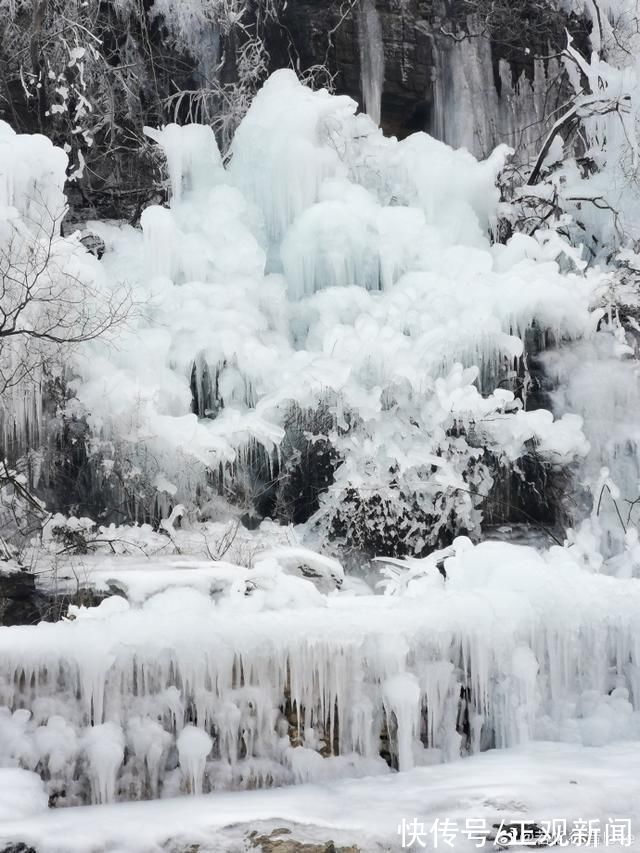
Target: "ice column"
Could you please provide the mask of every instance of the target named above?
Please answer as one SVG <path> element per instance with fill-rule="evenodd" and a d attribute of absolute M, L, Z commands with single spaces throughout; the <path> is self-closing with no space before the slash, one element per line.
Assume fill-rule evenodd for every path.
<path fill-rule="evenodd" d="M 180 734 L 177 740 L 177 745 L 179 757 L 179 762 L 189 786 L 190 793 L 197 795 L 202 793 L 202 786 L 207 757 L 213 745 L 213 740 L 206 732 L 192 725 L 187 725 Z"/>
<path fill-rule="evenodd" d="M 365 111 L 374 122 L 379 126 L 381 115 L 381 102 L 384 80 L 384 56 L 381 21 L 374 0 L 360 0 L 359 27 L 360 54 L 361 72 L 361 82 Z"/>
<path fill-rule="evenodd" d="M 413 768 L 413 743 L 419 738 L 420 726 L 421 694 L 418 680 L 413 674 L 404 672 L 393 676 L 385 681 L 383 685 L 383 696 L 387 717 L 392 712 L 396 717 L 397 731 L 396 735 L 397 743 L 398 769 L 402 771 Z"/>
<path fill-rule="evenodd" d="M 115 799 L 117 775 L 124 757 L 124 748 L 125 742 L 122 728 L 111 721 L 88 729 L 85 738 L 85 751 L 87 756 L 92 790 L 92 803 L 110 803 Z"/>
<path fill-rule="evenodd" d="M 140 220 L 144 236 L 145 265 L 152 277 L 165 277 L 171 279 L 176 271 L 175 266 L 177 229 L 170 210 L 154 205 L 149 207 L 143 212 Z"/>

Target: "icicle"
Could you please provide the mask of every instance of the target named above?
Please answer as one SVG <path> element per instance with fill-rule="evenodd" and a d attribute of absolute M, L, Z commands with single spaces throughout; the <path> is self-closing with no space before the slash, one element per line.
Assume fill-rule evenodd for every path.
<path fill-rule="evenodd" d="M 165 277 L 170 279 L 176 274 L 175 263 L 175 249 L 176 227 L 170 211 L 158 206 L 150 206 L 143 211 L 141 218 L 141 225 L 144 232 L 146 264 L 152 276 Z"/>
<path fill-rule="evenodd" d="M 172 191 L 172 201 L 178 204 L 182 199 L 183 193 L 196 189 L 201 191 L 215 184 L 222 174 L 221 158 L 212 128 L 206 125 L 188 124 L 183 127 L 171 122 L 161 130 L 148 127 L 144 127 L 145 134 L 159 144 L 165 152 Z"/>
<path fill-rule="evenodd" d="M 118 725 L 109 722 L 88 729 L 84 737 L 84 748 L 87 755 L 92 789 L 92 800 L 96 803 L 106 803 L 111 802 L 115 799 L 117 774 L 123 760 L 125 742 L 122 730 Z"/>
<path fill-rule="evenodd" d="M 411 769 L 414 765 L 414 745 L 418 740 L 420 729 L 420 720 L 421 698 L 420 687 L 416 677 L 410 673 L 400 673 L 385 681 L 382 686 L 385 706 L 388 716 L 391 712 L 395 716 L 397 727 L 397 743 L 398 767 L 400 771 Z"/>
<path fill-rule="evenodd" d="M 506 745 L 514 745 L 528 742 L 533 737 L 534 725 L 537 709 L 537 678 L 539 670 L 539 663 L 529 646 L 521 645 L 512 650 L 511 664 L 516 684 L 516 690 L 510 692 L 509 699 L 514 705 L 519 703 L 516 713 L 516 737 L 515 741 Z"/>
<path fill-rule="evenodd" d="M 161 776 L 172 737 L 157 721 L 147 718 L 134 717 L 130 719 L 127 728 L 127 738 L 135 755 L 143 761 L 148 781 L 148 796 L 155 798 L 159 796 Z"/>
<path fill-rule="evenodd" d="M 201 794 L 203 789 L 203 780 L 207 757 L 211 750 L 214 741 L 205 731 L 192 725 L 186 725 L 178 737 L 177 743 L 180 765 L 182 769 L 189 793 L 196 795 Z"/>
<path fill-rule="evenodd" d="M 381 103 L 384 80 L 384 55 L 382 27 L 379 14 L 376 8 L 375 0 L 360 0 L 360 5 L 358 21 L 359 27 L 361 82 L 365 111 L 374 122 L 379 126 L 381 117 Z"/>
<path fill-rule="evenodd" d="M 426 710 L 428 717 L 428 731 L 427 736 L 428 746 L 433 747 L 439 745 L 437 738 L 442 724 L 448 695 L 451 688 L 454 669 L 452 661 L 441 660 L 427 664 L 421 679 L 423 686 L 422 692 L 424 693 Z"/>
<path fill-rule="evenodd" d="M 238 744 L 242 713 L 234 701 L 230 700 L 219 704 L 215 709 L 214 718 L 218 739 L 218 746 L 222 760 L 234 765 L 238 759 Z"/>

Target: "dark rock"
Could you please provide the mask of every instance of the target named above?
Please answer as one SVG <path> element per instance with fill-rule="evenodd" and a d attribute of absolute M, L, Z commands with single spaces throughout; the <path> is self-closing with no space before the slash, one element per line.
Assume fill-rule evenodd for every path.
<path fill-rule="evenodd" d="M 437 53 L 446 58 L 457 41 L 479 35 L 488 41 L 496 91 L 500 96 L 501 80 L 498 70 L 501 61 L 509 62 L 514 80 L 523 74 L 533 80 L 535 58 L 562 50 L 566 41 L 566 31 L 570 32 L 578 49 L 589 52 L 587 19 L 564 13 L 556 4 L 530 4 L 522 0 L 512 10 L 504 3 L 496 13 L 488 1 L 485 12 L 482 1 L 445 3 L 434 0 L 374 0 L 382 34 L 384 65 L 381 125 L 386 134 L 403 138 L 419 130 L 438 135 L 434 105 Z M 326 65 L 337 94 L 347 94 L 362 105 L 360 30 L 361 3 L 328 3 L 324 0 L 300 0 L 285 5 L 278 20 L 267 27 L 265 38 L 271 71 L 293 64 L 302 71 Z M 469 14 L 476 11 L 485 23 L 474 28 L 469 22 Z M 526 27 L 521 19 L 525 11 Z"/>
<path fill-rule="evenodd" d="M 89 587 L 81 587 L 73 593 L 57 593 L 44 591 L 37 588 L 34 575 L 26 570 L 4 571 L 0 569 L 0 626 L 34 625 L 42 621 L 59 621 L 67 612 L 70 604 L 88 607 L 97 606 L 109 593 L 97 591 Z"/>
<path fill-rule="evenodd" d="M 12 843 L 2 849 L 1 853 L 37 853 L 36 849 L 21 842 Z"/>
<path fill-rule="evenodd" d="M 433 98 L 433 74 L 432 35 L 427 24 L 432 15 L 432 0 L 377 0 L 376 7 L 380 19 L 385 63 L 385 79 L 382 97 L 382 125 L 386 133 L 402 138 L 415 131 L 431 129 L 431 109 Z M 301 71 L 325 64 L 333 78 L 336 91 L 362 103 L 359 15 L 359 3 L 354 3 L 349 11 L 343 4 L 329 3 L 324 0 L 303 0 L 303 2 L 289 3 L 282 11 L 279 22 L 268 29 L 266 40 L 272 70 L 289 65 L 292 50 Z"/>
<path fill-rule="evenodd" d="M 260 849 L 263 853 L 359 853 L 359 849 L 355 846 L 344 846 L 336 847 L 333 841 L 318 843 L 308 843 L 297 841 L 291 838 L 282 838 L 278 836 L 292 834 L 290 829 L 276 829 L 268 835 L 260 835 L 256 832 L 249 833 L 248 840 L 251 847 Z"/>
<path fill-rule="evenodd" d="M 24 570 L 10 572 L 0 572 L 0 625 L 7 626 L 30 624 L 34 624 L 40 621 L 40 613 L 45 600 L 44 596 L 35 589 L 35 576 Z"/>

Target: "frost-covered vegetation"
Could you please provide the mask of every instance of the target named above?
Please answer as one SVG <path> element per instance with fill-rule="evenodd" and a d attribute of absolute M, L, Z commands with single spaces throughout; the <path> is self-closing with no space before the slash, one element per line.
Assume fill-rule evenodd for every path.
<path fill-rule="evenodd" d="M 90 275 L 103 277 L 106 294 L 129 289 L 135 302 L 116 343 L 101 334 L 74 352 L 59 379 L 68 389 L 58 416 L 86 424 L 87 504 L 102 500 L 102 515 L 110 513 L 109 489 L 126 495 L 128 477 L 135 497 L 131 520 L 154 520 L 154 505 L 203 505 L 209 493 L 227 493 L 249 513 L 310 523 L 323 539 L 371 553 L 423 553 L 458 532 L 479 533 L 483 507 L 499 477 L 525 476 L 527 464 L 552 476 L 588 452 L 579 417 L 526 407 L 531 380 L 526 335 L 567 341 L 591 338 L 602 315 L 603 274 L 585 269 L 576 252 L 551 229 L 514 237 L 506 246 L 492 241 L 500 202 L 496 179 L 508 153 L 503 148 L 482 164 L 422 134 L 400 142 L 386 139 L 350 99 L 308 90 L 288 71 L 275 74 L 257 97 L 233 140 L 231 165 L 224 168 L 212 130 L 197 124 L 146 131 L 163 149 L 171 184 L 171 206 L 150 206 L 142 213 L 141 228 L 93 222 L 88 226 L 105 244 L 101 263 L 82 255 Z M 5 427 L 24 448 L 31 422 L 20 409 L 6 412 Z M 293 482 L 315 477 L 315 492 L 301 502 Z M 76 236 L 59 242 L 82 253 Z M 21 137 L 9 135 L 7 144 L 20 151 Z"/>
<path fill-rule="evenodd" d="M 108 42 L 103 8 L 92 24 L 90 3 L 69 16 L 69 36 L 22 85 L 25 96 L 60 119 L 50 137 L 0 125 L 0 620 L 42 623 L 0 628 L 0 765 L 41 795 L 16 769 L 39 773 L 52 805 L 77 805 L 400 773 L 483 751 L 547 740 L 588 747 L 640 742 L 638 360 L 640 253 L 639 135 L 640 13 L 635 2 L 552 4 L 548 33 L 532 9 L 527 26 L 536 50 L 564 18 L 588 31 L 589 50 L 568 32 L 562 49 L 519 79 L 513 98 L 527 85 L 536 108 L 552 62 L 566 103 L 545 112 L 541 138 L 528 134 L 517 151 L 503 144 L 483 159 L 421 131 L 398 139 L 381 131 L 387 52 L 380 4 L 357 3 L 364 107 L 284 67 L 269 75 L 263 37 L 283 9 L 274 1 L 249 12 L 233 2 L 155 2 L 139 20 L 141 43 L 155 56 L 150 21 L 176 56 L 202 44 L 193 92 L 180 89 L 170 103 L 129 113 L 136 149 L 156 176 L 135 216 L 89 219 L 73 232 L 67 206 L 102 154 L 110 163 L 124 128 L 114 104 L 133 84 L 119 65 L 94 82 Z M 470 2 L 463 15 L 441 23 L 438 38 L 451 41 L 451 90 L 490 74 L 483 50 L 516 50 L 510 4 Z M 17 0 L 10 5 L 3 38 L 23 36 L 24 16 L 31 13 L 36 60 L 57 18 Z M 116 3 L 109 31 L 132 38 L 132 4 Z M 464 116 L 440 100 L 435 123 L 456 137 Z M 110 79 L 114 110 L 99 122 L 94 97 Z M 222 50 L 235 33 L 237 74 L 227 80 Z M 29 619 L 14 616 L 27 577 L 33 586 Z M 496 64 L 507 97 L 505 57 Z"/>

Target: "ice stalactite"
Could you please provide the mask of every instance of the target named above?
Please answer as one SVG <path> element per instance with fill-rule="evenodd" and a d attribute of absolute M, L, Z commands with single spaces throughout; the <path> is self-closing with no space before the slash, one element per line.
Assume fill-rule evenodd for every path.
<path fill-rule="evenodd" d="M 207 759 L 213 744 L 213 739 L 202 729 L 188 724 L 181 732 L 177 739 L 177 746 L 180 764 L 183 770 L 189 792 L 196 795 L 202 793 L 203 779 Z"/>
<path fill-rule="evenodd" d="M 186 192 L 202 192 L 214 185 L 222 176 L 222 160 L 212 127 L 198 124 L 189 124 L 183 127 L 173 123 L 167 125 L 161 130 L 145 127 L 145 134 L 161 146 L 165 154 L 171 186 L 173 203 L 178 205 Z"/>
<path fill-rule="evenodd" d="M 115 797 L 117 776 L 123 761 L 125 743 L 123 731 L 114 721 L 87 728 L 84 737 L 84 746 L 88 761 L 93 803 L 107 803 L 113 801 Z"/>
<path fill-rule="evenodd" d="M 400 673 L 387 680 L 382 684 L 383 700 L 388 718 L 392 713 L 396 724 L 396 745 L 399 770 L 406 770 L 414 766 L 413 746 L 419 735 L 420 723 L 421 690 L 416 676 L 410 673 Z"/>
<path fill-rule="evenodd" d="M 157 720 L 141 717 L 132 717 L 129 721 L 127 727 L 127 741 L 133 754 L 141 763 L 146 771 L 142 778 L 142 783 L 138 795 L 139 799 L 146 791 L 152 799 L 159 796 L 161 781 L 164 776 L 167 756 L 172 740 L 172 736 Z"/>
<path fill-rule="evenodd" d="M 437 36 L 434 40 L 434 70 L 432 134 L 453 147 L 464 147 L 478 156 L 487 156 L 498 143 L 505 143 L 524 153 L 535 154 L 544 134 L 548 91 L 560 70 L 557 60 L 534 60 L 531 79 L 524 72 L 515 80 L 511 68 L 506 60 L 500 60 L 498 70 L 500 92 L 495 84 L 491 42 L 486 38 L 463 38 L 459 40 Z M 482 31 L 482 22 L 470 19 L 469 28 L 472 33 Z"/>
<path fill-rule="evenodd" d="M 432 106 L 429 133 L 438 140 L 445 141 L 446 137 L 445 122 L 446 66 L 444 60 L 443 52 L 436 37 L 432 36 L 430 40 L 433 58 L 433 66 L 431 72 L 432 94 Z"/>
<path fill-rule="evenodd" d="M 25 389 L 6 389 L 0 398 L 0 441 L 8 460 L 13 463 L 27 451 L 37 449 L 41 446 L 43 435 L 43 396 L 41 386 L 27 388 Z"/>
<path fill-rule="evenodd" d="M 447 719 L 447 711 L 451 706 L 451 688 L 455 680 L 455 669 L 453 663 L 447 660 L 428 661 L 422 669 L 420 676 L 425 707 L 427 708 L 427 721 L 426 744 L 430 747 L 434 747 L 440 742 L 441 728 L 452 730 L 451 721 Z"/>
<path fill-rule="evenodd" d="M 374 0 L 360 0 L 358 20 L 360 51 L 361 81 L 364 110 L 376 125 L 380 125 L 382 95 L 384 83 L 384 51 L 382 27 L 380 17 Z"/>
<path fill-rule="evenodd" d="M 172 278 L 175 271 L 175 228 L 170 211 L 161 207 L 149 207 L 142 213 L 141 221 L 145 242 L 145 259 L 147 267 L 152 276 Z"/>
<path fill-rule="evenodd" d="M 572 549 L 553 549 L 545 558 L 532 549 L 490 542 L 475 547 L 458 539 L 445 557 L 447 584 L 429 558 L 396 565 L 404 581 L 402 595 L 366 596 L 321 592 L 309 581 L 285 572 L 276 551 L 251 569 L 208 563 L 188 571 L 194 588 L 179 587 L 182 569 L 153 585 L 148 568 L 139 581 L 143 604 L 98 609 L 75 621 L 0 631 L 0 765 L 47 768 L 51 794 L 66 791 L 67 801 L 104 801 L 132 796 L 153 797 L 180 789 L 196 793 L 222 787 L 246 787 L 325 778 L 352 772 L 388 772 L 383 753 L 402 770 L 494 746 L 507 747 L 538 738 L 594 743 L 639 736 L 640 610 L 636 583 L 586 572 Z M 97 696 L 105 697 L 101 717 Z"/>

